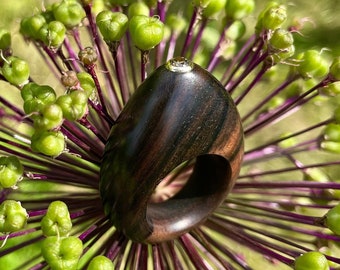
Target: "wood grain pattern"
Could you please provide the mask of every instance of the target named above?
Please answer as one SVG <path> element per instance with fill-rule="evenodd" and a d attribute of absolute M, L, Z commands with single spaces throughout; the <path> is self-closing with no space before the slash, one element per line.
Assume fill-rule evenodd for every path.
<path fill-rule="evenodd" d="M 237 110 L 233 102 L 220 83 L 209 73 L 196 64 L 190 72 L 172 72 L 164 65 L 153 72 L 140 86 L 128 102 L 117 120 L 117 124 L 113 126 L 108 140 L 102 162 L 100 188 L 102 199 L 114 225 L 133 241 L 154 243 L 172 239 L 186 232 L 203 221 L 221 202 L 233 186 L 238 175 L 243 155 L 243 131 Z M 197 158 L 194 168 L 186 186 L 174 197 L 161 203 L 149 203 L 149 198 L 159 182 L 177 166 L 183 162 Z"/>

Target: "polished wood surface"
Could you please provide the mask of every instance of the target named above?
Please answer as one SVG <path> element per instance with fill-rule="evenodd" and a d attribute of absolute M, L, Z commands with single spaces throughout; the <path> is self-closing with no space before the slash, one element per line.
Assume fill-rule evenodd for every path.
<path fill-rule="evenodd" d="M 237 110 L 232 100 L 223 87 L 212 75 L 194 63 L 191 69 L 181 72 L 181 69 L 172 72 L 169 63 L 158 68 L 141 84 L 124 108 L 112 129 L 108 139 L 101 167 L 100 191 L 108 214 L 114 225 L 133 241 L 153 243 L 174 239 L 204 221 L 211 212 L 221 203 L 233 186 L 238 175 L 243 154 L 243 131 Z M 158 184 L 177 166 L 187 160 L 194 160 L 193 171 L 187 183 L 180 192 L 170 199 L 160 203 L 151 203 L 149 199 Z M 178 63 L 185 60 L 181 59 L 172 60 Z"/>

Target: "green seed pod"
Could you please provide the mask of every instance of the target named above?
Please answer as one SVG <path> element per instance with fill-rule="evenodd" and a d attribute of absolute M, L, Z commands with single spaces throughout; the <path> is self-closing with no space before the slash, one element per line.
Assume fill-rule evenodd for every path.
<path fill-rule="evenodd" d="M 79 258 L 83 252 L 83 246 L 82 242 L 79 238 L 71 236 L 72 237 L 66 237 L 50 236 L 43 240 L 41 248 L 42 254 L 51 269 L 56 270 L 76 270 L 78 265 Z"/>
<path fill-rule="evenodd" d="M 63 112 L 61 107 L 57 104 L 52 103 L 54 104 L 49 104 L 42 108 L 39 114 L 40 115 L 35 116 L 34 119 L 34 127 L 39 130 L 49 130 L 56 129 L 62 125 L 63 121 Z"/>
<path fill-rule="evenodd" d="M 336 57 L 333 61 L 330 67 L 330 74 L 334 80 L 340 81 L 340 57 Z"/>
<path fill-rule="evenodd" d="M 111 260 L 104 256 L 99 255 L 99 256 L 94 257 L 91 261 L 87 269 L 88 270 L 114 270 L 114 266 Z"/>
<path fill-rule="evenodd" d="M 79 81 L 81 89 L 85 92 L 88 98 L 94 93 L 96 86 L 95 88 L 95 83 L 92 77 L 89 73 L 85 72 L 80 72 L 76 74 Z"/>
<path fill-rule="evenodd" d="M 157 16 L 151 17 L 141 15 L 132 17 L 130 21 L 129 28 L 132 40 L 136 47 L 143 51 L 146 51 L 150 50 L 160 43 L 163 38 L 164 32 L 164 26 Z"/>
<path fill-rule="evenodd" d="M 51 203 L 50 203 L 45 216 L 42 218 L 41 223 L 41 227 L 42 231 L 45 236 L 68 236 L 72 228 L 72 224 L 70 216 L 67 205 L 64 202 L 60 201 L 55 201 Z"/>
<path fill-rule="evenodd" d="M 73 28 L 79 25 L 84 17 L 86 16 L 86 14 L 81 4 L 76 1 L 63 0 L 62 2 L 53 6 L 53 14 L 56 20 L 61 22 L 62 23 L 69 29 Z"/>
<path fill-rule="evenodd" d="M 320 144 L 321 149 L 322 149 L 329 152 L 339 154 L 340 152 L 340 142 L 328 141 L 322 141 Z"/>
<path fill-rule="evenodd" d="M 97 60 L 97 56 L 98 58 L 96 51 L 93 47 L 87 47 L 85 48 L 79 52 L 78 56 L 80 61 L 86 66 L 93 65 Z"/>
<path fill-rule="evenodd" d="M 11 46 L 11 36 L 10 32 L 4 29 L 0 29 L 0 50 L 6 50 L 10 48 Z"/>
<path fill-rule="evenodd" d="M 15 156 L 10 156 L 6 157 L 2 156 L 4 157 L 0 157 L 0 187 L 5 188 L 9 188 L 14 186 L 18 183 L 17 182 L 21 180 L 23 176 L 24 169 L 19 159 Z"/>
<path fill-rule="evenodd" d="M 331 141 L 335 141 L 340 142 L 340 124 L 330 123 L 325 128 L 323 132 L 323 136 L 325 140 Z"/>
<path fill-rule="evenodd" d="M 1 70 L 3 75 L 8 82 L 14 85 L 19 86 L 25 84 L 28 80 L 30 74 L 30 70 L 27 62 L 26 61 L 14 56 L 9 56 L 11 57 L 7 58 Z"/>
<path fill-rule="evenodd" d="M 322 77 L 328 74 L 329 70 L 329 63 L 327 59 L 321 55 L 321 53 L 315 50 L 307 50 L 306 52 L 300 53 L 297 57 L 297 58 L 300 62 L 298 68 L 297 66 L 297 71 L 299 72 L 302 77 L 306 79 L 314 77 Z"/>
<path fill-rule="evenodd" d="M 39 39 L 46 45 L 53 48 L 57 48 L 61 46 L 64 41 L 66 34 L 66 28 L 63 23 L 62 23 L 58 21 L 53 21 L 49 23 L 42 26 L 39 31 L 38 36 L 39 34 Z"/>
<path fill-rule="evenodd" d="M 45 17 L 40 14 L 38 14 L 27 18 L 25 18 L 21 21 L 20 28 L 20 32 L 26 37 L 31 38 L 35 40 L 38 40 L 39 38 L 39 31 L 42 26 L 47 23 L 46 22 Z"/>
<path fill-rule="evenodd" d="M 28 83 L 22 88 L 21 93 L 21 97 L 22 97 L 24 101 L 24 105 L 23 105 L 25 113 L 27 114 L 31 114 L 33 112 L 37 112 L 41 111 L 42 108 L 49 104 L 53 103 L 56 99 L 56 94 L 54 90 L 54 89 L 47 85 L 39 85 L 35 83 Z"/>
<path fill-rule="evenodd" d="M 309 181 L 322 182 L 324 183 L 329 181 L 329 177 L 321 170 L 318 168 L 309 168 L 304 171 L 304 180 Z"/>
<path fill-rule="evenodd" d="M 328 260 L 326 258 L 322 253 L 316 251 L 312 251 L 306 253 L 295 259 L 294 269 L 297 270 L 329 270 Z"/>
<path fill-rule="evenodd" d="M 255 7 L 255 1 L 253 0 L 228 0 L 225 6 L 226 14 L 228 19 L 231 20 L 238 20 L 242 19 L 252 13 Z"/>
<path fill-rule="evenodd" d="M 86 93 L 85 92 L 80 90 L 75 90 L 77 91 L 72 91 L 71 93 L 60 96 L 57 100 L 56 103 L 57 104 L 61 107 L 63 115 L 67 120 L 73 121 L 81 119 L 85 114 L 87 111 L 87 102 L 88 98 Z"/>
<path fill-rule="evenodd" d="M 338 205 L 329 210 L 326 214 L 324 223 L 331 231 L 337 235 L 340 235 L 340 204 L 338 204 Z"/>
<path fill-rule="evenodd" d="M 287 14 L 286 7 L 275 2 L 269 2 L 264 10 L 260 13 L 255 29 L 256 29 L 256 33 L 258 34 L 263 30 L 274 30 L 280 28 L 281 26 L 287 18 Z"/>
<path fill-rule="evenodd" d="M 226 32 L 226 36 L 231 39 L 233 40 L 237 40 L 241 38 L 245 34 L 246 30 L 246 27 L 243 21 L 237 20 L 238 21 L 234 21 L 227 30 Z"/>
<path fill-rule="evenodd" d="M 13 200 L 6 200 L 1 203 L 0 208 L 0 232 L 5 233 L 9 233 L 21 230 L 25 227 L 27 222 L 28 216 L 26 209 L 21 206 L 21 203 Z"/>
<path fill-rule="evenodd" d="M 225 8 L 227 1 L 228 0 L 211 0 L 208 4 L 203 10 L 203 11 L 202 15 L 206 18 L 209 18 L 215 15 L 219 12 L 223 10 Z"/>
<path fill-rule="evenodd" d="M 124 14 L 120 12 L 113 12 L 106 10 L 99 13 L 96 18 L 96 22 L 99 29 L 105 41 L 106 42 L 110 42 L 119 41 L 125 33 L 128 26 L 128 17 Z"/>
<path fill-rule="evenodd" d="M 31 140 L 31 147 L 33 151 L 42 153 L 43 154 L 49 156 L 56 157 L 60 155 L 65 149 L 65 138 L 62 132 L 58 131 L 48 131 L 44 130 L 42 131 L 38 130 L 32 135 Z"/>
<path fill-rule="evenodd" d="M 289 47 L 294 44 L 294 39 L 291 33 L 288 31 L 284 29 L 279 28 L 274 31 L 269 41 L 269 43 L 274 49 L 279 50 L 283 50 Z"/>
<path fill-rule="evenodd" d="M 140 15 L 149 16 L 150 12 L 150 10 L 148 6 L 143 2 L 135 2 L 130 5 L 128 9 L 128 17 L 131 18 L 134 16 Z"/>

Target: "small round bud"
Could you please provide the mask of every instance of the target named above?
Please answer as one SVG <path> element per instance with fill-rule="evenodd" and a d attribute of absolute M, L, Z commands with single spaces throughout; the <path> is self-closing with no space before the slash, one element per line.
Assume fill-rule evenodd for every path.
<path fill-rule="evenodd" d="M 143 2 L 135 2 L 130 5 L 128 9 L 128 17 L 131 18 L 134 16 L 140 15 L 149 16 L 150 12 L 150 10 L 148 6 Z"/>
<path fill-rule="evenodd" d="M 340 235 L 340 204 L 338 204 L 338 205 L 329 210 L 324 217 L 325 218 L 324 223 L 324 225 L 328 227 L 331 231 L 337 235 Z"/>
<path fill-rule="evenodd" d="M 106 10 L 99 13 L 96 18 L 96 22 L 99 29 L 105 41 L 106 42 L 110 42 L 119 41 L 125 33 L 128 26 L 128 17 L 124 14 L 120 12 L 113 12 Z"/>
<path fill-rule="evenodd" d="M 286 7 L 282 5 L 280 5 L 274 2 L 270 2 L 267 6 L 260 14 L 255 28 L 257 33 L 259 34 L 263 29 L 268 30 L 274 30 L 280 28 L 281 26 L 287 18 L 287 14 Z"/>
<path fill-rule="evenodd" d="M 323 136 L 325 140 L 334 141 L 340 142 L 340 124 L 330 123 L 325 128 L 323 132 Z"/>
<path fill-rule="evenodd" d="M 327 175 L 321 170 L 318 168 L 309 168 L 304 171 L 304 180 L 311 181 L 319 182 L 323 182 L 324 183 L 329 181 L 329 179 Z"/>
<path fill-rule="evenodd" d="M 86 16 L 86 14 L 81 4 L 76 1 L 72 1 L 64 0 L 61 2 L 53 6 L 53 14 L 56 20 L 61 22 L 62 23 L 69 29 L 73 28 L 79 25 L 84 17 Z"/>
<path fill-rule="evenodd" d="M 164 26 L 157 16 L 151 17 L 141 15 L 132 17 L 130 21 L 129 28 L 132 40 L 136 47 L 143 51 L 147 51 L 150 50 L 160 43 L 163 37 L 164 33 Z"/>
<path fill-rule="evenodd" d="M 272 47 L 277 50 L 281 50 L 285 49 L 289 47 L 294 44 L 294 39 L 291 33 L 288 31 L 284 29 L 279 28 L 274 31 L 273 34 L 270 39 L 269 42 Z"/>
<path fill-rule="evenodd" d="M 253 0 L 228 0 L 225 7 L 227 18 L 229 18 L 229 20 L 239 20 L 247 16 L 252 13 L 255 7 L 255 1 Z"/>
<path fill-rule="evenodd" d="M 208 4 L 203 10 L 203 11 L 202 15 L 206 18 L 209 18 L 215 15 L 219 12 L 223 10 L 225 8 L 227 1 L 228 0 L 211 0 Z"/>
<path fill-rule="evenodd" d="M 45 155 L 55 157 L 59 156 L 65 149 L 65 138 L 62 132 L 58 131 L 45 131 L 47 130 L 40 131 L 38 130 L 32 135 L 31 140 L 31 147 L 33 151 L 39 152 Z"/>
<path fill-rule="evenodd" d="M 74 71 L 66 71 L 61 77 L 61 81 L 64 86 L 68 88 L 71 88 L 75 86 L 79 83 L 79 81 L 77 77 L 77 73 Z"/>
<path fill-rule="evenodd" d="M 26 209 L 21 206 L 21 203 L 13 200 L 6 200 L 1 203 L 0 208 L 0 232 L 5 233 L 9 233 L 21 230 L 25 227 L 27 222 L 28 216 Z"/>
<path fill-rule="evenodd" d="M 340 142 L 330 141 L 322 141 L 320 144 L 320 148 L 326 151 L 333 153 L 339 154 L 340 152 Z"/>
<path fill-rule="evenodd" d="M 35 116 L 34 119 L 34 127 L 39 130 L 49 130 L 56 129 L 62 125 L 64 119 L 63 118 L 63 112 L 61 107 L 57 104 L 52 103 L 54 104 L 49 104 L 42 108 L 39 114 L 40 115 Z"/>
<path fill-rule="evenodd" d="M 61 201 L 55 201 L 50 204 L 45 215 L 41 221 L 41 230 L 45 236 L 68 236 L 72 228 L 72 223 L 68 209 L 67 205 Z"/>
<path fill-rule="evenodd" d="M 85 48 L 79 52 L 78 56 L 80 61 L 86 66 L 92 65 L 96 62 L 98 57 L 96 52 L 94 48 L 92 47 L 87 47 Z"/>
<path fill-rule="evenodd" d="M 338 57 L 334 59 L 330 67 L 330 75 L 333 77 L 331 78 L 337 81 L 340 81 L 340 57 Z"/>
<path fill-rule="evenodd" d="M 322 253 L 316 251 L 312 251 L 306 253 L 295 259 L 295 263 L 294 268 L 296 270 L 329 270 L 328 260 L 327 259 Z"/>
<path fill-rule="evenodd" d="M 114 266 L 111 260 L 104 256 L 100 255 L 101 256 L 97 256 L 92 259 L 87 269 L 88 270 L 114 270 Z"/>
<path fill-rule="evenodd" d="M 40 14 L 39 14 L 26 18 L 22 19 L 20 26 L 20 32 L 26 37 L 33 38 L 31 39 L 38 40 L 39 38 L 39 31 L 42 26 L 47 23 L 46 22 L 45 17 Z"/>
<path fill-rule="evenodd" d="M 24 101 L 24 105 L 23 105 L 25 113 L 29 114 L 33 112 L 37 112 L 41 111 L 42 108 L 49 104 L 53 103 L 56 99 L 56 94 L 54 90 L 50 86 L 46 85 L 39 85 L 35 83 L 28 83 L 22 88 L 21 93 L 21 97 L 22 97 Z"/>
<path fill-rule="evenodd" d="M 49 47 L 56 48 L 60 47 L 64 41 L 66 34 L 66 29 L 63 23 L 62 23 L 58 21 L 51 21 L 50 23 L 43 25 L 40 29 L 38 34 L 39 38 L 43 43 Z"/>
<path fill-rule="evenodd" d="M 5 188 L 9 188 L 14 187 L 17 183 L 17 182 L 21 180 L 23 176 L 24 169 L 19 159 L 15 156 L 11 156 L 3 157 L 5 156 L 1 157 L 0 158 L 0 187 Z"/>
<path fill-rule="evenodd" d="M 308 50 L 308 51 L 301 53 L 297 56 L 297 58 L 300 62 L 298 68 L 297 66 L 297 70 L 303 78 L 322 77 L 328 74 L 329 70 L 329 63 L 325 57 L 323 57 L 321 53 L 315 50 Z"/>
<path fill-rule="evenodd" d="M 11 46 L 11 36 L 10 32 L 4 29 L 0 29 L 0 50 L 8 50 Z"/>
<path fill-rule="evenodd" d="M 95 83 L 92 77 L 89 73 L 85 72 L 80 72 L 76 74 L 79 81 L 81 89 L 85 92 L 88 98 L 94 93 L 95 89 L 96 88 Z"/>
<path fill-rule="evenodd" d="M 27 82 L 30 74 L 30 70 L 27 62 L 26 61 L 14 56 L 9 56 L 11 57 L 7 58 L 2 68 L 2 73 L 6 80 L 10 83 L 17 86 L 21 86 Z"/>
<path fill-rule="evenodd" d="M 42 254 L 51 269 L 56 270 L 76 270 L 78 265 L 79 259 L 83 252 L 83 246 L 82 241 L 78 238 L 73 236 L 67 237 L 50 236 L 45 239 L 42 242 L 41 248 Z"/>
<path fill-rule="evenodd" d="M 71 93 L 60 96 L 57 100 L 56 103 L 57 104 L 61 107 L 63 115 L 67 120 L 73 121 L 81 119 L 85 114 L 87 111 L 87 102 L 88 98 L 85 92 L 80 90 L 75 90 L 77 91 L 72 91 Z"/>

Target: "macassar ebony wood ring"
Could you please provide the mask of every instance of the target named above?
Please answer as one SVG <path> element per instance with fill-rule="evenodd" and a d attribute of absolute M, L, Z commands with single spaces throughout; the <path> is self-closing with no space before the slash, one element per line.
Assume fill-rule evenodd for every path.
<path fill-rule="evenodd" d="M 127 103 L 111 130 L 102 160 L 100 176 L 100 191 L 106 212 L 113 224 L 131 240 L 144 243 L 156 243 L 173 239 L 187 232 L 204 221 L 221 203 L 232 188 L 238 176 L 243 155 L 243 132 L 238 112 L 231 98 L 220 83 L 208 71 L 180 56 L 169 61 L 155 70 L 138 88 Z M 154 202 L 150 199 L 160 182 L 178 166 L 189 160 L 187 182 L 173 197 L 158 203 Z"/>

